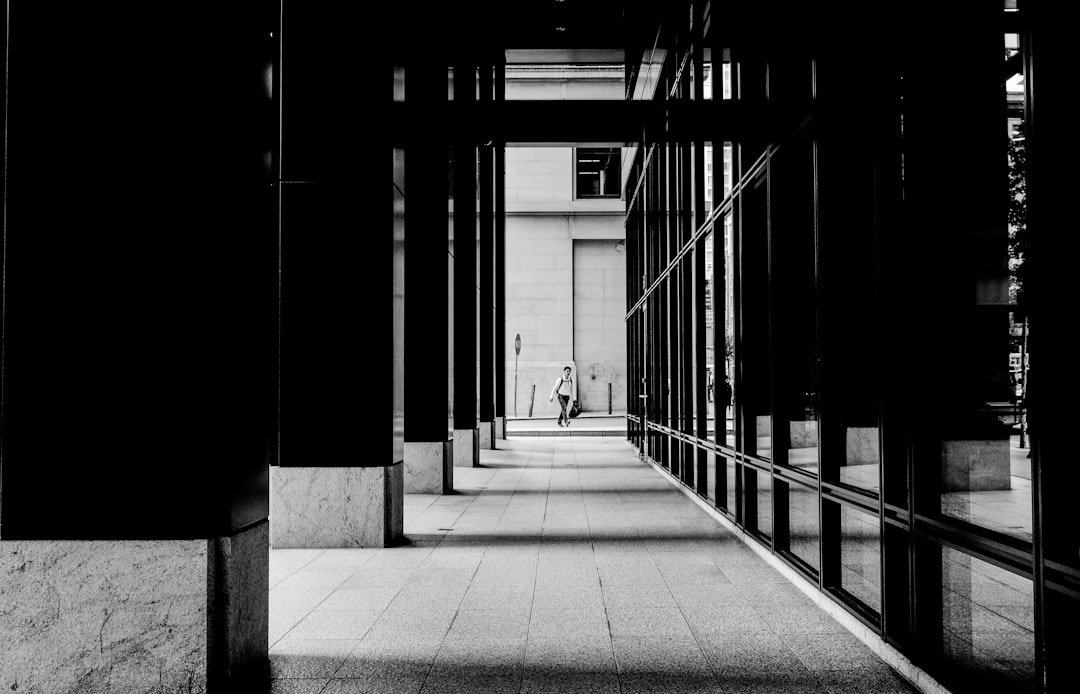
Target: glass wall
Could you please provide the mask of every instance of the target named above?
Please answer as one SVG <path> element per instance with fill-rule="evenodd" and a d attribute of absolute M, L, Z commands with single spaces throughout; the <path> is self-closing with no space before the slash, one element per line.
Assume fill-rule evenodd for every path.
<path fill-rule="evenodd" d="M 641 450 L 890 644 L 955 691 L 1041 691 L 1040 637 L 1052 651 L 1062 636 L 1041 634 L 1035 618 L 1043 599 L 1075 615 L 1080 583 L 1074 544 L 1055 542 L 1052 561 L 1040 559 L 1038 410 L 1029 388 L 1033 352 L 1045 358 L 1047 345 L 1040 345 L 1031 258 L 1038 246 L 1028 205 L 1033 122 L 1031 26 L 1023 6 L 950 8 L 928 28 L 917 13 L 893 6 L 868 10 L 882 33 L 860 37 L 840 31 L 826 10 L 797 31 L 776 25 L 765 10 L 713 5 L 713 16 L 678 27 L 663 23 L 627 72 L 627 98 L 665 102 L 669 121 L 647 131 L 627 176 L 627 233 L 637 254 L 628 264 L 627 320 L 637 401 L 629 404 L 631 439 Z M 913 34 L 941 50 L 910 52 Z M 688 117 L 698 100 L 708 103 L 707 118 Z"/>

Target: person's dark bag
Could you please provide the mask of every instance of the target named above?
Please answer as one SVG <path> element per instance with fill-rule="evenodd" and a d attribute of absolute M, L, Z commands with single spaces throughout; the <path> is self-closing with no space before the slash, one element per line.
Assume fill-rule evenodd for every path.
<path fill-rule="evenodd" d="M 568 414 L 571 418 L 575 418 L 579 415 L 581 411 L 579 406 L 576 401 L 571 407 Z"/>

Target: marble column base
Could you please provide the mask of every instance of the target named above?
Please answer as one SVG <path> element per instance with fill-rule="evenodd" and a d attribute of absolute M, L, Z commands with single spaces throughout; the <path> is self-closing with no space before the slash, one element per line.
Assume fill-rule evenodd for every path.
<path fill-rule="evenodd" d="M 268 685 L 268 526 L 264 521 L 228 537 L 186 540 L 94 541 L 0 541 L 0 690 L 29 692 L 106 691 L 142 692 L 175 691 L 202 693 L 264 690 Z"/>
<path fill-rule="evenodd" d="M 453 437 L 453 463 L 455 467 L 479 467 L 480 434 L 478 428 L 472 429 L 455 429 Z"/>
<path fill-rule="evenodd" d="M 322 548 L 385 547 L 400 544 L 403 534 L 404 463 L 381 467 L 271 467 L 270 496 L 270 543 L 272 548 Z"/>
<path fill-rule="evenodd" d="M 453 453 L 452 442 L 447 440 L 431 442 L 404 442 L 404 492 L 423 494 L 447 494 L 453 492 Z"/>
<path fill-rule="evenodd" d="M 1008 439 L 991 439 L 987 440 L 950 440 L 942 442 L 942 492 L 968 491 L 1005 490 L 1011 488 L 1011 468 L 1009 444 Z"/>
<path fill-rule="evenodd" d="M 497 416 L 494 421 L 495 427 L 495 438 L 501 440 L 506 440 L 506 416 Z"/>
<path fill-rule="evenodd" d="M 496 450 L 495 442 L 496 438 L 495 433 L 495 425 L 494 421 L 483 421 L 479 423 L 479 448 L 486 450 Z"/>

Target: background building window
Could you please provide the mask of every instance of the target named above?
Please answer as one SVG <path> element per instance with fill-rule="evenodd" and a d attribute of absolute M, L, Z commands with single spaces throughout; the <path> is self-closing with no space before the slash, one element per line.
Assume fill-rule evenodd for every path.
<path fill-rule="evenodd" d="M 620 197 L 621 193 L 620 159 L 621 155 L 621 148 L 578 148 L 576 152 L 576 193 L 578 198 L 605 197 Z"/>

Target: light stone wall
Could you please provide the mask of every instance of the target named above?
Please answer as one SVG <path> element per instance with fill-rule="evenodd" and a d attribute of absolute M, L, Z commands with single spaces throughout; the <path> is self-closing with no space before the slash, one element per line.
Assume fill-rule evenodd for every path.
<path fill-rule="evenodd" d="M 626 411 L 626 331 L 624 317 L 626 309 L 625 274 L 625 253 L 618 251 L 614 240 L 583 240 L 574 243 L 574 351 L 578 369 L 578 394 L 583 411 L 608 412 L 608 384 L 611 384 L 613 412 Z"/>
<path fill-rule="evenodd" d="M 558 417 L 559 404 L 548 400 L 552 386 L 565 365 L 572 365 L 584 411 L 608 412 L 607 382 L 612 382 L 613 412 L 625 412 L 625 254 L 615 250 L 616 242 L 624 237 L 624 201 L 608 199 L 575 200 L 573 196 L 574 150 L 566 147 L 507 148 L 506 363 L 506 411 L 509 416 L 527 417 L 534 385 L 533 417 Z M 521 336 L 521 352 L 515 364 L 515 336 Z"/>

